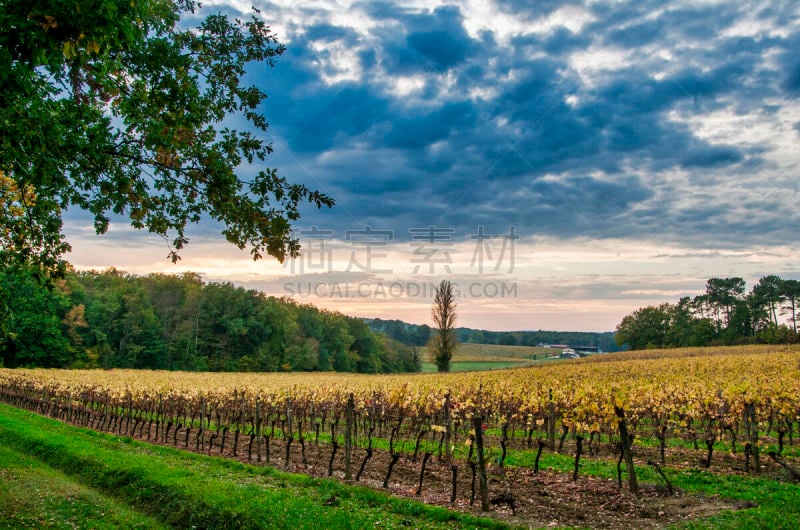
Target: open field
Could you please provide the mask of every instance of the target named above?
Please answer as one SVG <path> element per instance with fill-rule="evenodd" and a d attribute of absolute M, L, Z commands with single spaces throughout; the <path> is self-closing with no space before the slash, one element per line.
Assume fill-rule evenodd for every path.
<path fill-rule="evenodd" d="M 791 480 L 800 460 L 800 348 L 774 346 L 629 352 L 506 370 L 435 375 L 361 376 L 338 374 L 213 374 L 168 372 L 0 370 L 0 397 L 10 403 L 86 427 L 113 433 L 117 439 L 141 439 L 216 456 L 269 465 L 314 476 L 330 476 L 384 490 L 398 497 L 411 497 L 478 515 L 485 491 L 489 513 L 507 523 L 527 526 L 650 527 L 701 521 L 700 526 L 791 528 L 800 515 L 800 487 Z M 621 438 L 633 434 L 630 465 L 622 463 Z M 485 471 L 486 489 L 474 485 Z M 3 444 L 19 453 L 26 444 Z M 19 420 L 0 424 L 3 434 Z"/>
<path fill-rule="evenodd" d="M 475 361 L 505 361 L 518 362 L 535 360 L 559 354 L 561 350 L 557 349 L 528 346 L 514 346 L 489 344 L 459 343 L 453 358 L 454 362 Z M 424 348 L 420 350 L 424 356 L 428 354 L 427 349 Z"/>
<path fill-rule="evenodd" d="M 557 349 L 528 346 L 517 346 L 486 344 L 460 343 L 451 362 L 451 372 L 507 369 L 527 366 L 534 362 L 540 361 L 559 354 L 561 350 Z M 437 372 L 435 363 L 431 362 L 427 348 L 421 348 L 421 354 L 423 361 L 423 373 Z"/>
<path fill-rule="evenodd" d="M 460 343 L 456 351 L 455 360 L 462 360 L 466 361 L 471 360 L 535 360 L 554 355 L 558 355 L 562 350 L 558 349 L 529 346 L 522 346 L 464 343 Z"/>

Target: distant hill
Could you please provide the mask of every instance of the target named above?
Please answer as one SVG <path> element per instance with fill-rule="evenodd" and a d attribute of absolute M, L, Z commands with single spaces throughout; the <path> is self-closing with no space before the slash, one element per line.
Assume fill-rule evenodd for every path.
<path fill-rule="evenodd" d="M 466 344 L 491 344 L 513 346 L 535 346 L 555 344 L 564 344 L 572 347 L 591 346 L 606 352 L 620 351 L 614 340 L 615 332 L 573 332 L 551 331 L 492 331 L 467 328 L 457 328 L 456 332 L 459 342 Z M 410 346 L 422 346 L 426 344 L 432 330 L 428 325 L 409 324 L 400 320 L 385 320 L 378 318 L 365 318 L 364 320 L 373 331 L 380 332 L 395 340 Z"/>

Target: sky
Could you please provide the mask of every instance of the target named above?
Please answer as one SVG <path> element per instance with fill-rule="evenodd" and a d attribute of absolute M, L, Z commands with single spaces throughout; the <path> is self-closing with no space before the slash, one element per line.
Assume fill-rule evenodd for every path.
<path fill-rule="evenodd" d="M 200 14 L 218 12 L 245 17 L 254 4 L 287 49 L 272 68 L 253 64 L 247 78 L 269 94 L 263 108 L 274 153 L 267 163 L 282 175 L 333 196 L 337 206 L 324 212 L 306 208 L 295 227 L 305 254 L 293 262 L 257 261 L 226 243 L 211 220 L 189 228 L 190 243 L 177 266 L 168 261 L 164 241 L 115 221 L 109 233 L 98 238 L 86 216 L 67 216 L 64 229 L 74 249 L 67 259 L 80 269 L 115 267 L 133 273 L 198 271 L 206 281 L 225 281 L 359 316 L 389 318 L 429 324 L 434 284 L 448 278 L 456 287 L 459 325 L 481 329 L 610 331 L 634 309 L 703 293 L 707 278 L 741 276 L 751 285 L 767 273 L 800 280 L 800 195 L 800 3 L 789 1 L 484 1 L 442 2 L 436 1 L 358 2 L 318 0 L 271 1 L 207 2 Z"/>

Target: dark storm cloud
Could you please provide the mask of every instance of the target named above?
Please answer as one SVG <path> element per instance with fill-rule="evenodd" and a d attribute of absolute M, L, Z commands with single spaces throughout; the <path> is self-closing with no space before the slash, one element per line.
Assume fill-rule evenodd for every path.
<path fill-rule="evenodd" d="M 357 35 L 352 29 L 328 24 L 314 24 L 304 28 L 304 40 L 311 42 L 324 41 L 328 42 L 333 41 L 344 40 L 350 44 L 357 39 Z"/>
<path fill-rule="evenodd" d="M 586 34 L 575 34 L 565 28 L 559 28 L 540 39 L 537 39 L 538 43 L 531 42 L 532 45 L 537 45 L 548 54 L 558 56 L 565 53 L 585 48 L 591 44 L 591 37 Z"/>
<path fill-rule="evenodd" d="M 797 15 L 782 2 L 768 3 L 747 12 L 733 3 L 697 7 L 652 1 L 581 5 L 589 18 L 578 32 L 558 23 L 546 30 L 524 30 L 505 36 L 485 28 L 470 35 L 467 10 L 457 5 L 422 11 L 397 3 L 365 3 L 352 6 L 365 23 L 347 26 L 322 8 L 300 7 L 296 18 L 285 25 L 291 36 L 288 51 L 264 78 L 270 97 L 265 108 L 275 137 L 291 154 L 276 148 L 275 163 L 291 178 L 325 189 L 337 198 L 337 212 L 308 213 L 306 221 L 335 225 L 371 224 L 396 227 L 400 234 L 410 225 L 450 223 L 465 231 L 479 224 L 518 225 L 525 235 L 644 237 L 689 241 L 712 238 L 737 242 L 731 227 L 746 234 L 767 230 L 778 240 L 788 228 L 780 224 L 769 203 L 757 205 L 767 213 L 741 216 L 734 224 L 724 215 L 731 209 L 720 192 L 742 178 L 741 189 L 756 189 L 770 181 L 778 165 L 768 158 L 776 146 L 698 133 L 698 125 L 716 113 L 776 121 L 785 110 L 781 98 L 800 94 L 800 65 L 795 56 L 800 40 L 791 23 Z M 532 26 L 568 5 L 560 2 L 500 1 L 494 8 Z M 709 188 L 710 195 L 700 207 L 680 202 Z M 731 28 L 752 23 L 781 31 L 737 32 Z M 277 20 L 290 10 L 274 5 Z M 348 74 L 336 81 L 337 67 Z"/>
<path fill-rule="evenodd" d="M 626 27 L 612 29 L 605 38 L 605 43 L 622 47 L 638 47 L 657 42 L 664 37 L 664 28 L 667 22 L 663 20 L 649 20 L 641 22 L 637 22 Z"/>
<path fill-rule="evenodd" d="M 292 102 L 287 110 L 293 114 L 288 122 L 293 124 L 290 136 L 289 145 L 294 151 L 315 153 L 335 148 L 342 139 L 360 135 L 381 119 L 386 111 L 386 102 L 381 98 L 373 96 L 368 88 L 360 86 L 346 86 L 336 90 L 323 92 L 324 98 L 315 102 L 317 106 L 304 106 L 299 102 Z"/>
<path fill-rule="evenodd" d="M 406 39 L 410 47 L 426 59 L 426 63 L 431 64 L 437 71 L 444 71 L 463 62 L 469 52 L 465 44 L 469 40 L 454 38 L 446 30 L 410 33 Z"/>
<path fill-rule="evenodd" d="M 693 149 L 686 153 L 685 157 L 681 161 L 681 166 L 688 169 L 697 168 L 704 168 L 725 165 L 738 162 L 742 159 L 742 155 L 738 150 L 725 147 L 710 146 L 703 149 Z"/>
<path fill-rule="evenodd" d="M 396 23 L 375 32 L 384 45 L 384 66 L 389 73 L 444 72 L 463 63 L 477 51 L 477 43 L 466 33 L 459 8 L 454 6 L 437 8 L 430 14 L 399 14 L 392 20 Z"/>
<path fill-rule="evenodd" d="M 780 87 L 788 97 L 798 99 L 800 98 L 800 58 L 798 58 L 798 50 L 800 50 L 800 33 L 794 33 L 786 39 L 785 47 L 780 57 L 780 62 L 782 69 Z"/>
<path fill-rule="evenodd" d="M 800 92 L 800 60 L 798 60 L 796 64 L 790 66 L 786 79 L 783 86 L 793 96 L 797 96 Z"/>
<path fill-rule="evenodd" d="M 612 108 L 621 114 L 637 116 L 666 111 L 678 104 L 688 104 L 699 111 L 703 105 L 708 105 L 712 110 L 717 104 L 717 98 L 728 92 L 735 91 L 748 71 L 747 65 L 742 63 L 740 58 L 709 67 L 714 69 L 708 72 L 700 72 L 695 69 L 681 71 L 659 80 L 643 78 L 643 72 L 633 67 L 617 73 L 614 80 L 594 92 L 595 99 L 593 108 L 601 113 L 604 107 Z"/>
<path fill-rule="evenodd" d="M 391 130 L 384 137 L 385 145 L 391 148 L 414 149 L 420 149 L 440 140 L 447 138 L 452 131 L 467 128 L 474 128 L 477 115 L 473 105 L 467 102 L 459 102 L 457 103 L 448 103 L 426 115 L 399 116 L 392 124 Z"/>
<path fill-rule="evenodd" d="M 460 208 L 444 214 L 443 221 L 448 221 L 458 226 L 468 226 L 472 225 L 534 227 L 545 233 L 555 233 L 566 236 L 590 235 L 595 236 L 615 237 L 621 234 L 612 220 L 624 214 L 631 205 L 650 197 L 653 193 L 636 176 L 623 176 L 614 181 L 603 180 L 588 176 L 577 176 L 566 179 L 543 179 L 511 186 L 500 182 L 485 185 L 474 191 L 486 204 L 485 215 Z"/>
<path fill-rule="evenodd" d="M 502 12 L 515 15 L 526 14 L 531 14 L 532 10 L 531 3 L 527 0 L 498 0 L 495 4 L 498 9 Z M 563 6 L 564 2 L 560 0 L 538 0 L 535 5 L 536 14 L 543 16 L 548 14 Z"/>

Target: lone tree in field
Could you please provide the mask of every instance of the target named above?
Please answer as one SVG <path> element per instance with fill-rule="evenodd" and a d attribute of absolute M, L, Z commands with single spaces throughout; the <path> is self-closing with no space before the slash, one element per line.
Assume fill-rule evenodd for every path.
<path fill-rule="evenodd" d="M 165 238 L 173 262 L 188 242 L 185 226 L 208 218 L 220 222 L 225 239 L 257 258 L 267 254 L 281 260 L 298 255 L 299 243 L 290 230 L 304 202 L 323 208 L 334 205 L 330 197 L 284 178 L 262 164 L 273 149 L 263 138 L 268 123 L 259 110 L 266 95 L 258 86 L 247 84 L 248 66 L 269 65 L 285 51 L 256 10 L 251 18 L 232 19 L 218 12 L 201 18 L 196 0 L 91 0 L 80 2 L 44 0 L 29 2 L 0 2 L 0 249 L 0 264 L 32 265 L 46 271 L 66 269 L 61 256 L 71 249 L 62 231 L 62 211 L 82 209 L 91 214 L 97 234 L 107 232 L 113 214 L 126 216 L 134 228 L 143 229 Z M 242 124 L 239 131 L 230 124 Z"/>
<path fill-rule="evenodd" d="M 444 280 L 436 287 L 432 315 L 436 328 L 432 340 L 432 350 L 438 372 L 450 372 L 450 362 L 456 347 L 455 323 L 456 319 L 456 305 L 452 285 L 449 281 Z"/>

